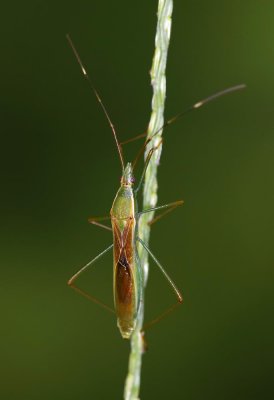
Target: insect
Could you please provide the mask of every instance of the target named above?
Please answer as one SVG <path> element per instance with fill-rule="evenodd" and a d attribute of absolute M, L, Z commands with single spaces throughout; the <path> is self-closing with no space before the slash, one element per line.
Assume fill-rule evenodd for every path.
<path fill-rule="evenodd" d="M 129 339 L 134 331 L 136 325 L 137 317 L 144 295 L 143 270 L 138 253 L 137 244 L 139 242 L 152 258 L 169 283 L 177 298 L 177 302 L 162 315 L 166 314 L 184 301 L 182 295 L 178 288 L 149 248 L 138 235 L 138 223 L 141 215 L 154 211 L 162 210 L 164 212 L 149 223 L 153 223 L 168 212 L 183 204 L 181 200 L 144 210 L 138 212 L 137 195 L 141 187 L 152 155 L 158 146 L 151 148 L 148 153 L 140 180 L 136 188 L 134 188 L 135 180 L 133 173 L 133 169 L 137 161 L 138 156 L 133 165 L 129 163 L 125 164 L 121 149 L 121 145 L 118 140 L 116 132 L 108 113 L 98 93 L 85 69 L 76 49 L 68 34 L 67 36 L 68 41 L 80 66 L 83 74 L 89 83 L 107 119 L 113 134 L 116 144 L 122 168 L 122 178 L 111 208 L 109 217 L 98 217 L 90 218 L 89 222 L 98 226 L 112 231 L 113 237 L 113 243 L 84 266 L 69 279 L 68 285 L 84 296 L 116 314 L 118 327 L 123 338 Z M 76 286 L 75 281 L 89 267 L 111 250 L 113 251 L 113 279 L 114 311 L 108 306 Z M 224 90 L 196 103 L 192 106 L 169 120 L 145 142 L 142 148 L 144 150 L 147 145 L 162 129 L 190 111 L 197 109 L 218 97 L 244 88 L 246 85 L 238 85 Z M 111 228 L 101 222 L 107 219 L 111 219 Z M 127 142 L 143 137 L 146 133 L 134 138 Z"/>

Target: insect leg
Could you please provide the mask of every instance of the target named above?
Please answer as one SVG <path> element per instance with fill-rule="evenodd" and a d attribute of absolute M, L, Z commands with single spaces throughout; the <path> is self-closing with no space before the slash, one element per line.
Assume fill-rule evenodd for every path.
<path fill-rule="evenodd" d="M 179 200 L 171 203 L 159 206 L 144 210 L 138 213 L 138 217 L 139 216 L 146 213 L 159 210 L 162 209 L 167 209 L 159 215 L 154 218 L 149 222 L 148 221 L 148 225 L 151 225 L 156 222 L 164 216 L 169 213 L 176 209 L 179 206 L 183 205 L 184 201 L 183 200 Z"/>
<path fill-rule="evenodd" d="M 92 217 L 88 218 L 88 222 L 99 227 L 103 228 L 107 230 L 112 231 L 112 228 L 110 226 L 103 224 L 97 221 L 102 221 L 111 219 L 110 218 L 110 216 L 106 216 L 104 217 Z"/>
<path fill-rule="evenodd" d="M 136 195 L 140 189 L 143 182 L 148 165 L 153 154 L 158 148 L 162 143 L 162 138 L 156 146 L 150 149 L 146 158 L 145 163 L 141 177 L 138 185 L 134 192 L 135 192 Z M 134 162 L 133 167 L 135 166 L 139 158 L 139 154 L 138 154 Z"/>
<path fill-rule="evenodd" d="M 162 273 L 168 281 L 175 294 L 177 298 L 177 302 L 170 307 L 165 311 L 148 323 L 144 325 L 143 330 L 143 331 L 153 325 L 157 323 L 165 317 L 176 309 L 179 305 L 183 303 L 183 297 L 181 293 L 173 281 L 169 276 L 163 267 L 145 243 L 138 237 L 137 238 L 137 239 L 152 258 Z"/>
<path fill-rule="evenodd" d="M 183 297 L 181 293 L 173 281 L 169 276 L 163 267 L 158 260 L 151 251 L 148 247 L 143 241 L 143 240 L 138 237 L 137 238 L 137 239 L 148 253 L 152 258 L 158 267 L 169 283 L 171 287 L 175 293 L 179 304 L 183 302 Z"/>
<path fill-rule="evenodd" d="M 120 146 L 123 146 L 124 145 L 132 142 L 138 140 L 147 136 L 147 130 L 141 134 L 135 136 L 135 137 L 127 139 L 127 140 L 120 142 Z"/>
<path fill-rule="evenodd" d="M 76 291 L 88 299 L 101 306 L 107 310 L 113 313 L 114 313 L 114 310 L 110 307 L 94 297 L 89 294 L 76 286 L 74 283 L 79 276 L 81 274 L 89 267 L 92 265 L 100 258 L 113 248 L 113 244 L 109 246 L 109 247 L 99 254 L 85 265 L 70 278 L 68 282 L 68 285 Z"/>

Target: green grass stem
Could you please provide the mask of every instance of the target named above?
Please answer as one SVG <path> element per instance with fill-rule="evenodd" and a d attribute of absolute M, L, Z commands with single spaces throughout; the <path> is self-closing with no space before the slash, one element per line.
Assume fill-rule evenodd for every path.
<path fill-rule="evenodd" d="M 163 126 L 164 122 L 164 109 L 166 93 L 166 66 L 171 30 L 173 4 L 173 0 L 158 0 L 157 24 L 155 42 L 155 49 L 151 71 L 151 83 L 153 88 L 152 107 L 152 111 L 149 124 L 147 137 L 149 137 Z M 144 303 L 142 303 L 138 314 L 137 327 L 131 339 L 131 352 L 130 350 L 128 373 L 126 379 L 124 393 L 124 400 L 138 400 L 140 391 L 141 371 L 143 348 L 142 329 L 144 317 Z M 148 166 L 144 182 L 143 197 L 143 209 L 154 208 L 157 203 L 157 192 L 158 188 L 157 177 L 157 171 L 161 154 L 162 146 L 161 144 L 154 153 Z M 153 212 L 142 215 L 139 225 L 139 237 L 147 244 L 149 243 L 150 233 L 150 227 L 147 223 L 153 219 Z M 146 285 L 149 270 L 148 255 L 141 245 L 138 249 L 144 272 L 144 285 Z M 145 153 L 145 157 L 151 147 L 157 147 L 161 139 L 162 132 L 161 131 L 151 140 Z"/>

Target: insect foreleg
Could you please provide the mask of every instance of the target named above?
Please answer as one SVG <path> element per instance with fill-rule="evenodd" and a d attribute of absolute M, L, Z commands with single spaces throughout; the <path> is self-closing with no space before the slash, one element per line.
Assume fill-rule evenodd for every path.
<path fill-rule="evenodd" d="M 100 223 L 99 221 L 109 220 L 110 218 L 110 216 L 107 216 L 103 217 L 92 217 L 88 218 L 88 222 L 99 227 L 103 228 L 112 232 L 112 228 L 110 226 Z"/>
<path fill-rule="evenodd" d="M 159 215 L 154 218 L 150 221 L 149 220 L 148 224 L 151 225 L 156 222 L 164 216 L 169 213 L 176 209 L 179 206 L 183 205 L 184 201 L 183 200 L 179 200 L 171 203 L 159 206 L 144 210 L 138 213 L 138 216 L 140 216 L 143 214 L 163 209 L 167 209 Z"/>
<path fill-rule="evenodd" d="M 155 151 L 159 148 L 162 143 L 162 139 L 161 139 L 158 144 L 150 149 L 146 158 L 145 163 L 141 177 L 139 183 L 137 187 L 134 191 L 135 194 L 137 194 L 140 189 L 143 182 L 148 165 L 152 156 L 154 152 Z M 133 169 L 136 164 L 141 154 L 145 149 L 145 146 L 144 146 L 139 153 L 136 158 L 133 164 Z"/>
<path fill-rule="evenodd" d="M 140 134 L 135 136 L 135 137 L 127 139 L 127 140 L 120 142 L 120 146 L 123 146 L 124 145 L 132 142 L 143 138 L 147 136 L 147 129 L 146 131 Z"/>

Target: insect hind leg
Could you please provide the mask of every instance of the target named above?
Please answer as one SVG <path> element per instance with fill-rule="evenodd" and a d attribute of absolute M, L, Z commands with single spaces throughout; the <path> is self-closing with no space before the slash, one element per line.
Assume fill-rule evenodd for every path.
<path fill-rule="evenodd" d="M 169 283 L 173 291 L 177 298 L 177 302 L 175 303 L 162 313 L 158 316 L 146 324 L 144 326 L 142 330 L 144 333 L 144 330 L 149 328 L 160 321 L 175 310 L 179 305 L 183 303 L 183 297 L 181 293 L 174 282 L 167 273 L 156 257 L 154 255 L 145 243 L 138 237 L 137 238 L 137 239 L 154 261 L 159 268 L 162 273 Z"/>
<path fill-rule="evenodd" d="M 105 309 L 112 313 L 116 312 L 110 307 L 99 300 L 85 291 L 81 289 L 77 286 L 76 287 L 75 282 L 81 274 L 85 271 L 91 266 L 100 258 L 113 248 L 113 244 L 107 248 L 86 264 L 71 277 L 67 283 L 68 285 L 69 286 L 77 292 L 91 301 L 99 305 Z"/>

